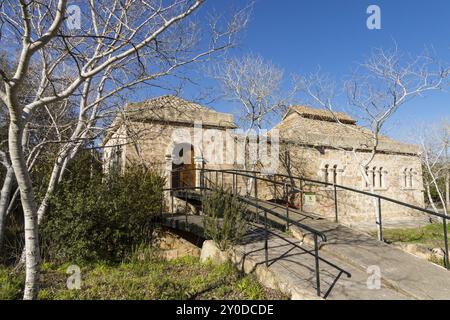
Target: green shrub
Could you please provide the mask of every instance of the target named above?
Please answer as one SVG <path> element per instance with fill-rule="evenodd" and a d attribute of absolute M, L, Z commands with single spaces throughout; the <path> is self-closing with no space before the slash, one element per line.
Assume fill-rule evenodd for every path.
<path fill-rule="evenodd" d="M 12 300 L 20 298 L 22 294 L 23 280 L 23 276 L 15 274 L 12 270 L 4 267 L 0 266 L 0 300 Z"/>
<path fill-rule="evenodd" d="M 116 262 L 121 260 L 133 247 L 142 243 L 150 243 L 155 224 L 155 218 L 160 214 L 161 196 L 164 179 L 154 172 L 136 167 L 128 169 L 124 175 L 105 177 L 98 173 L 93 174 L 70 177 L 58 186 L 58 190 L 51 196 L 50 209 L 41 225 L 42 253 L 44 257 L 53 261 L 66 262 L 103 260 Z"/>
<path fill-rule="evenodd" d="M 205 235 L 215 241 L 218 246 L 221 250 L 226 250 L 232 245 L 238 243 L 244 235 L 246 231 L 246 222 L 244 218 L 244 214 L 246 207 L 239 200 L 239 199 L 228 191 L 220 189 L 216 189 L 205 197 L 203 210 L 205 215 L 204 224 Z"/>

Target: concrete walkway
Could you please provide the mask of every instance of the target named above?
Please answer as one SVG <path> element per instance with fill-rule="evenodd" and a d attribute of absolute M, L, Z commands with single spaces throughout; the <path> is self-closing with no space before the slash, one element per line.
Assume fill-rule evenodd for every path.
<path fill-rule="evenodd" d="M 327 242 L 321 243 L 319 254 L 321 258 L 320 265 L 320 289 L 322 298 L 333 299 L 450 299 L 450 271 L 384 243 L 380 242 L 366 234 L 312 215 L 290 210 L 290 233 L 282 232 L 286 226 L 284 206 L 260 201 L 260 205 L 271 209 L 273 213 L 267 215 L 272 228 L 269 234 L 269 266 L 265 267 L 264 230 L 262 226 L 263 216 L 260 208 L 259 223 L 250 228 L 243 244 L 235 247 L 233 251 L 235 264 L 241 264 L 245 272 L 254 272 L 259 275 L 260 280 L 268 286 L 279 289 L 295 298 L 316 299 L 315 257 L 311 253 L 313 249 L 313 237 L 295 222 L 297 222 L 324 233 L 327 237 Z M 166 225 L 199 234 L 203 232 L 202 216 L 178 216 L 174 216 L 166 220 Z M 373 275 L 370 270 L 379 270 L 381 277 L 381 288 L 371 290 L 366 283 L 372 283 Z M 334 265 L 351 274 L 349 279 L 332 265 Z M 257 211 L 249 205 L 248 209 L 250 213 Z M 294 242 L 302 247 L 301 249 L 288 242 Z"/>
<path fill-rule="evenodd" d="M 370 265 L 380 269 L 382 282 L 387 287 L 393 288 L 404 295 L 413 299 L 450 299 L 450 272 L 444 268 L 385 243 L 378 241 L 365 233 L 316 217 L 306 217 L 300 211 L 291 210 L 290 219 L 297 221 L 325 234 L 327 238 L 327 242 L 321 245 L 320 253 L 336 259 L 366 272 Z M 314 242 L 311 234 L 305 231 L 300 227 L 294 224 L 290 226 L 291 233 L 298 239 L 310 245 Z M 285 209 L 278 205 L 263 201 L 262 205 L 285 216 Z M 270 217 L 271 220 L 275 220 L 279 217 Z"/>

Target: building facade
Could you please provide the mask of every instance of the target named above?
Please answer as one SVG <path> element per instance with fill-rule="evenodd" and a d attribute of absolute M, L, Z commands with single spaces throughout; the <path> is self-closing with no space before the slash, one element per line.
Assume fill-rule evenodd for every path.
<path fill-rule="evenodd" d="M 289 108 L 280 122 L 269 133 L 269 137 L 277 136 L 279 141 L 277 173 L 306 178 L 368 191 L 422 207 L 424 203 L 421 166 L 418 147 L 401 143 L 384 136 L 379 137 L 376 154 L 365 168 L 360 165 L 372 156 L 373 138 L 370 131 L 360 126 L 349 115 L 301 106 L 294 106 Z M 139 103 L 129 104 L 114 123 L 104 142 L 104 171 L 118 170 L 123 171 L 127 165 L 144 164 L 159 171 L 166 177 L 167 187 L 198 186 L 201 178 L 194 168 L 229 169 L 247 169 L 246 159 L 251 151 L 239 149 L 243 141 L 235 131 L 237 127 L 231 114 L 221 113 L 174 96 L 164 96 Z M 375 203 L 371 197 L 339 189 L 335 195 L 333 186 L 325 186 L 314 183 L 304 183 L 301 187 L 304 192 L 290 200 L 305 211 L 332 219 L 335 215 L 335 196 L 338 197 L 338 210 L 341 223 L 353 226 L 373 225 L 375 218 Z M 420 214 L 395 204 L 383 202 L 382 207 L 384 223 L 423 218 Z M 281 196 L 271 185 L 263 183 L 259 186 L 259 193 L 269 201 Z M 248 179 L 241 179 L 238 183 L 241 192 L 250 192 Z M 231 184 L 230 176 L 224 178 L 226 186 Z M 364 179 L 363 169 L 369 179 Z M 264 165 L 258 163 L 259 170 Z"/>

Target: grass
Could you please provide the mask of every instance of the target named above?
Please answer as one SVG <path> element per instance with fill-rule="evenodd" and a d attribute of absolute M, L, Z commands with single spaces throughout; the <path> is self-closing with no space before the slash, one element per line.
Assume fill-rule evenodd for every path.
<path fill-rule="evenodd" d="M 413 244 L 430 249 L 437 248 L 443 248 L 444 244 L 443 223 L 433 223 L 423 227 L 403 229 L 387 229 L 383 230 L 383 237 L 387 243 L 402 243 Z M 440 257 L 431 255 L 428 259 L 429 261 L 442 266 L 446 266 L 445 265 L 444 259 Z M 376 237 L 376 231 L 372 234 Z"/>
<path fill-rule="evenodd" d="M 140 253 L 119 264 L 93 263 L 81 266 L 81 288 L 77 290 L 67 290 L 66 280 L 70 275 L 66 274 L 68 264 L 58 266 L 48 263 L 42 265 L 41 290 L 39 294 L 39 299 L 67 299 L 86 300 L 121 299 L 125 300 L 160 299 L 168 300 L 173 299 L 187 300 L 192 299 L 246 299 L 287 299 L 280 292 L 264 288 L 252 275 L 243 275 L 230 263 L 218 265 L 210 263 L 200 263 L 199 258 L 187 257 L 171 261 L 162 260 L 152 253 Z M 4 268 L 0 270 L 0 299 L 20 299 L 23 283 L 23 277 L 12 274 L 8 269 Z"/>
<path fill-rule="evenodd" d="M 426 226 L 417 228 L 399 229 L 387 229 L 383 230 L 383 236 L 386 241 L 391 242 L 398 242 L 420 244 L 426 246 L 430 248 L 442 247 L 444 246 L 443 227 L 443 223 L 434 223 Z"/>

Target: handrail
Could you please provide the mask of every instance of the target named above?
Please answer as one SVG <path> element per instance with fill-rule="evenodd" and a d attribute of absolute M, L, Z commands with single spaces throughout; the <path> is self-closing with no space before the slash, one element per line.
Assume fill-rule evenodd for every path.
<path fill-rule="evenodd" d="M 345 186 L 338 184 L 321 181 L 302 177 L 286 175 L 284 174 L 275 173 L 273 174 L 267 174 L 269 175 L 301 180 L 307 182 L 325 185 L 328 186 L 335 186 L 338 188 L 378 198 L 404 206 L 436 216 L 445 219 L 450 219 L 450 216 L 436 212 L 432 210 L 413 205 L 408 203 L 381 195 Z M 260 174 L 264 174 L 260 171 L 238 170 L 233 169 L 224 170 L 222 171 L 235 172 L 254 172 Z M 281 184 L 285 183 L 273 181 L 267 178 L 258 178 L 274 183 Z M 288 183 L 292 188 L 300 192 L 303 191 Z M 206 170 L 221 171 L 223 170 L 207 169 L 203 169 Z M 246 175 L 247 176 L 254 178 L 254 176 Z"/>
<path fill-rule="evenodd" d="M 333 187 L 334 191 L 335 213 L 335 221 L 338 222 L 338 209 L 337 190 L 340 189 L 365 195 L 378 199 L 377 207 L 378 215 L 378 219 L 376 223 L 379 225 L 379 229 L 378 240 L 383 241 L 382 230 L 381 200 L 382 200 L 425 213 L 443 219 L 443 229 L 445 253 L 445 267 L 450 270 L 449 252 L 447 230 L 447 222 L 450 218 L 450 216 L 401 201 L 381 195 L 345 186 L 339 184 L 322 181 L 295 176 L 276 173 L 266 173 L 271 176 L 282 177 L 287 179 L 291 179 L 299 180 L 300 183 L 304 182 Z M 302 193 L 305 191 L 286 181 L 281 182 L 262 177 L 255 176 L 257 175 L 267 174 L 259 171 L 255 171 L 239 169 L 220 169 L 198 168 L 189 169 L 175 170 L 180 172 L 185 171 L 203 171 L 203 177 L 205 172 L 211 172 L 222 173 L 222 185 L 223 183 L 223 173 L 242 176 L 261 181 L 270 182 L 271 184 L 289 186 L 291 190 L 289 194 L 296 193 Z"/>
<path fill-rule="evenodd" d="M 258 204 L 256 204 L 248 198 L 243 196 L 238 195 L 238 196 L 241 200 L 242 201 L 252 205 L 269 213 L 283 219 L 283 218 L 280 214 L 269 208 L 267 208 Z M 297 221 L 293 221 L 292 223 L 307 231 L 317 235 L 318 236 L 326 243 L 327 239 L 326 235 L 322 232 L 312 228 Z"/>
<path fill-rule="evenodd" d="M 314 256 L 315 262 L 316 288 L 316 292 L 319 297 L 321 295 L 320 286 L 320 275 L 319 260 L 338 270 L 339 274 L 336 279 L 336 282 L 343 273 L 350 279 L 351 274 L 333 263 L 319 256 L 318 236 L 325 242 L 327 241 L 326 235 L 320 231 L 314 229 L 299 222 L 295 221 L 293 223 L 303 229 L 313 234 L 314 244 L 314 253 L 302 247 L 296 243 L 280 236 L 280 235 L 268 230 L 267 213 L 270 213 L 278 217 L 284 218 L 278 213 L 258 204 L 257 201 L 251 201 L 250 199 L 240 195 L 236 195 L 239 199 L 241 201 L 263 210 L 265 214 L 264 228 L 265 232 L 265 243 L 264 247 L 265 251 L 265 263 L 268 267 L 268 234 L 269 232 L 290 244 L 300 249 L 304 252 Z M 164 188 L 163 191 L 175 191 L 184 190 L 186 191 L 185 198 L 185 209 L 187 206 L 187 190 L 214 190 L 204 186 L 199 187 L 185 186 L 187 187 L 168 188 Z M 185 210 L 185 214 L 186 228 L 188 225 L 188 219 L 187 210 Z M 172 195 L 172 205 L 173 203 L 173 193 Z M 196 169 L 187 169 L 191 171 Z M 173 204 L 172 206 L 172 212 L 173 210 Z"/>

